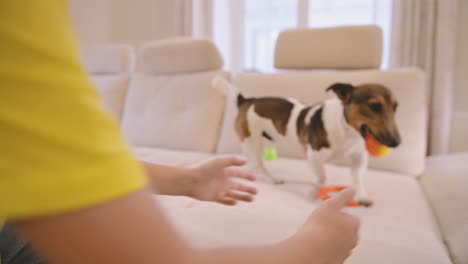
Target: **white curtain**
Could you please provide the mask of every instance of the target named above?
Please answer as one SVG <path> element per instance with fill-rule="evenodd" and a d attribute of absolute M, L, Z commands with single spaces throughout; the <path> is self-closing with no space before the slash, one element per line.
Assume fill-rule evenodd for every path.
<path fill-rule="evenodd" d="M 392 44 L 390 62 L 390 67 L 417 66 L 426 72 L 428 79 L 429 96 L 428 100 L 429 104 L 429 155 L 435 155 L 448 153 L 449 147 L 452 112 L 454 67 L 455 63 L 456 31 L 457 0 L 393 0 Z"/>

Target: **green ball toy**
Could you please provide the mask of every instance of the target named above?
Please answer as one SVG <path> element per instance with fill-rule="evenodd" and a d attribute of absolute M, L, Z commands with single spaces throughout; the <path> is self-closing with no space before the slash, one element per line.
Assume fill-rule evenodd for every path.
<path fill-rule="evenodd" d="M 264 149 L 264 159 L 268 161 L 273 161 L 278 159 L 278 155 L 277 150 L 273 147 L 268 147 Z"/>

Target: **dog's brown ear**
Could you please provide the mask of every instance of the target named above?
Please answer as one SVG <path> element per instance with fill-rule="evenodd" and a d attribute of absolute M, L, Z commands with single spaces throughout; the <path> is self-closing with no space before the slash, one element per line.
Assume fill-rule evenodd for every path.
<path fill-rule="evenodd" d="M 328 91 L 332 90 L 344 104 L 346 102 L 350 99 L 352 93 L 355 88 L 353 85 L 344 83 L 335 83 L 326 89 L 326 91 Z"/>

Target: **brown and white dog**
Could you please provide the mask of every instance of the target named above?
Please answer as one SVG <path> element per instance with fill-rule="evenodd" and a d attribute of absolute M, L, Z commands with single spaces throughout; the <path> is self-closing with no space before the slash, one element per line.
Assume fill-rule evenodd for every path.
<path fill-rule="evenodd" d="M 242 147 L 250 165 L 261 173 L 272 179 L 275 184 L 283 182 L 273 177 L 265 167 L 263 161 L 263 138 L 273 141 L 283 141 L 301 148 L 305 151 L 310 168 L 317 177 L 319 186 L 324 186 L 326 178 L 324 163 L 336 159 L 347 158 L 351 160 L 351 173 L 356 194 L 356 200 L 362 205 L 369 207 L 372 203 L 364 187 L 363 178 L 368 166 L 368 154 L 365 143 L 366 134 L 370 133 L 383 144 L 389 147 L 397 147 L 401 141 L 399 133 L 394 116 L 398 105 L 390 90 L 381 84 L 364 84 L 356 86 L 343 83 L 335 83 L 325 90 L 332 91 L 338 96 L 313 105 L 305 105 L 294 99 L 275 97 L 259 97 L 245 98 L 233 85 L 221 78 L 215 78 L 212 84 L 221 89 L 224 93 L 237 100 L 238 113 L 235 122 L 235 130 L 242 143 Z"/>

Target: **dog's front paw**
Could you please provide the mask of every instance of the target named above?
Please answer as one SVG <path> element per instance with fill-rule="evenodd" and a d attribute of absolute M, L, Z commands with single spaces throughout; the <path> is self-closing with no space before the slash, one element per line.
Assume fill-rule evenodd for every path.
<path fill-rule="evenodd" d="M 363 198 L 359 198 L 361 199 L 357 199 L 358 204 L 362 205 L 360 206 L 371 207 L 373 205 L 373 201 L 369 199 Z"/>
<path fill-rule="evenodd" d="M 285 181 L 277 178 L 273 176 L 270 172 L 265 169 L 266 170 L 262 170 L 260 174 L 265 176 L 270 180 L 271 180 L 272 183 L 276 185 L 280 185 L 285 183 Z"/>

